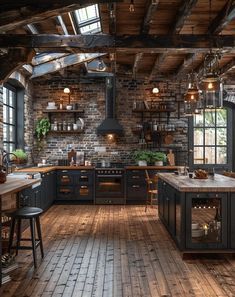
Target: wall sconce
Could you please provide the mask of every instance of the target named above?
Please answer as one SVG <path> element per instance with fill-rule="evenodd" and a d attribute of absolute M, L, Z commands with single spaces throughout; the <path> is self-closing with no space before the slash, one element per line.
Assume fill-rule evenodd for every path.
<path fill-rule="evenodd" d="M 70 98 L 71 92 L 69 88 L 67 87 L 65 88 L 64 89 L 64 93 L 67 94 L 68 94 L 69 98 L 69 105 L 70 103 Z"/>
<path fill-rule="evenodd" d="M 152 92 L 154 94 L 159 94 L 160 91 L 158 87 L 153 87 Z"/>
<path fill-rule="evenodd" d="M 116 142 L 116 138 L 114 134 L 108 134 L 107 133 L 106 138 L 109 144 L 110 143 L 115 143 Z"/>

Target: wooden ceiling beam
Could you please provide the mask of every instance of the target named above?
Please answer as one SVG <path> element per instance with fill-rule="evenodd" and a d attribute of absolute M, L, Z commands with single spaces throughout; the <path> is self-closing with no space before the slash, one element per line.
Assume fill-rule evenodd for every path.
<path fill-rule="evenodd" d="M 208 33 L 211 34 L 219 34 L 235 17 L 235 4 L 234 0 L 229 0 L 222 10 L 212 22 L 208 29 Z"/>
<path fill-rule="evenodd" d="M 62 49 L 71 48 L 81 52 L 113 52 L 114 49 L 122 51 L 128 49 L 136 50 L 145 52 L 147 49 L 154 50 L 163 50 L 163 52 L 167 49 L 184 51 L 182 50 L 192 50 L 192 52 L 200 50 L 207 50 L 211 46 L 212 50 L 222 49 L 232 51 L 235 45 L 235 36 L 229 35 L 210 36 L 206 35 L 167 35 L 148 35 L 114 36 L 103 34 L 72 35 L 68 36 L 60 35 L 44 35 L 8 34 L 0 34 L 0 43 L 2 48 L 19 48 L 23 47 L 28 48 L 49 48 L 53 49 L 57 48 Z"/>
<path fill-rule="evenodd" d="M 116 4 L 114 3 L 112 3 L 108 5 L 109 9 L 109 34 L 114 35 L 116 34 Z"/>
<path fill-rule="evenodd" d="M 235 68 L 235 58 L 232 59 L 220 69 L 220 72 L 222 76 L 224 75 L 231 70 Z"/>
<path fill-rule="evenodd" d="M 189 72 L 186 70 L 191 64 L 192 66 L 192 64 L 194 60 L 197 56 L 197 53 L 191 53 L 189 54 L 188 54 L 186 58 L 185 58 L 183 62 L 178 68 L 176 72 L 176 76 L 178 77 L 183 75 Z"/>
<path fill-rule="evenodd" d="M 133 76 L 135 77 L 137 73 L 139 67 L 140 61 L 141 61 L 143 57 L 143 53 L 137 53 L 135 56 L 135 58 L 132 73 L 133 71 Z"/>
<path fill-rule="evenodd" d="M 151 22 L 152 22 L 153 16 L 157 9 L 159 4 L 159 0 L 149 0 L 148 3 L 147 9 L 142 26 L 141 27 L 141 34 L 148 34 Z"/>
<path fill-rule="evenodd" d="M 57 0 L 59 1 L 50 0 L 44 1 L 46 0 L 36 2 L 32 0 L 21 0 L 17 1 L 13 0 L 1 1 L 0 22 L 0 32 L 9 31 L 21 26 L 24 26 L 30 23 L 40 22 L 41 21 L 51 17 L 54 17 L 63 13 L 69 12 L 89 5 L 102 3 L 121 2 L 124 0 Z"/>
<path fill-rule="evenodd" d="M 99 53 L 101 54 L 95 53 L 91 54 L 74 54 L 59 58 L 55 60 L 45 63 L 35 66 L 34 65 L 33 73 L 31 77 L 32 78 L 38 77 L 47 74 L 51 73 L 56 72 L 62 69 L 76 64 L 80 64 L 91 61 L 92 60 L 105 55 L 106 54 Z"/>
<path fill-rule="evenodd" d="M 2 83 L 16 70 L 24 64 L 25 64 L 29 63 L 32 59 L 34 52 L 32 49 L 23 48 L 21 49 L 9 49 L 8 54 L 3 56 L 0 56 L 0 83 Z"/>
<path fill-rule="evenodd" d="M 192 10 L 198 1 L 199 0 L 186 0 L 181 2 L 183 3 L 179 10 L 175 21 L 173 26 L 172 27 L 170 31 L 171 34 L 179 34 L 184 25 L 185 21 L 189 15 L 190 15 Z"/>
<path fill-rule="evenodd" d="M 57 25 L 59 30 L 57 30 L 62 32 L 62 35 L 69 35 L 67 28 L 63 20 L 62 16 L 58 15 L 57 17 L 56 15 L 56 27 Z"/>
<path fill-rule="evenodd" d="M 155 76 L 160 73 L 159 69 L 164 62 L 168 54 L 168 52 L 164 52 L 166 53 L 159 54 L 156 59 L 150 74 L 149 79 L 150 80 L 154 79 L 154 75 Z"/>

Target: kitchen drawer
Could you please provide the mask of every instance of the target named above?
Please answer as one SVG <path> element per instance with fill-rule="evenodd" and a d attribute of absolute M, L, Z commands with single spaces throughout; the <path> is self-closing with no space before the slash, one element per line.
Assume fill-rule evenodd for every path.
<path fill-rule="evenodd" d="M 127 171 L 127 182 L 134 182 L 141 183 L 145 183 L 145 171 L 143 170 L 130 170 L 132 171 Z"/>
<path fill-rule="evenodd" d="M 146 184 L 141 185 L 137 183 L 135 184 L 129 184 L 127 187 L 127 200 L 141 200 L 145 201 L 146 199 L 147 188 Z"/>
<path fill-rule="evenodd" d="M 76 199 L 73 187 L 71 186 L 59 186 L 57 189 L 57 200 L 72 200 Z"/>
<path fill-rule="evenodd" d="M 91 186 L 83 184 L 84 185 L 81 185 L 75 186 L 75 191 L 76 199 L 81 200 L 93 200 L 93 185 Z"/>
<path fill-rule="evenodd" d="M 94 180 L 94 176 L 93 172 L 87 172 L 89 171 L 82 173 L 78 175 L 74 176 L 74 184 L 76 185 L 81 184 L 85 184 L 89 185 L 93 184 Z M 86 171 L 85 169 L 84 171 Z"/>
<path fill-rule="evenodd" d="M 57 173 L 57 184 L 62 185 L 72 185 L 73 183 L 73 174 L 65 172 L 61 172 Z"/>

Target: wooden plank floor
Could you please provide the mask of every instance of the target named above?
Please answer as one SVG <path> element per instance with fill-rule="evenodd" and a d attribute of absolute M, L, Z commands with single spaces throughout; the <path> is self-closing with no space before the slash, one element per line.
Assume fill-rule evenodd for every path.
<path fill-rule="evenodd" d="M 44 214 L 41 219 L 44 242 L 45 256 L 36 271 L 33 271 L 31 251 L 20 251 L 17 260 L 20 266 L 12 275 L 13 281 L 4 285 L 0 290 L 0 297 L 32 297 L 36 296 L 51 297 L 141 297 L 195 296 L 206 297 L 216 297 L 235 296 L 235 260 L 231 257 L 223 257 L 219 256 L 207 258 L 203 256 L 189 260 L 183 261 L 180 254 L 163 226 L 157 217 L 157 210 L 149 207 L 146 214 L 143 206 L 54 205 Z M 38 249 L 38 257 L 40 260 L 40 253 Z"/>

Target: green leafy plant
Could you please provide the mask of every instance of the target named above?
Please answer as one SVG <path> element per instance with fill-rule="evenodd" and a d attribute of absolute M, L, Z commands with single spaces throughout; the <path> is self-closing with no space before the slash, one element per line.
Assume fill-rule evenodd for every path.
<path fill-rule="evenodd" d="M 27 160 L 28 158 L 26 153 L 21 149 L 17 149 L 15 150 L 11 153 L 15 155 L 11 155 L 11 161 L 19 163 L 23 163 L 27 162 Z"/>
<path fill-rule="evenodd" d="M 151 161 L 151 153 L 150 151 L 142 150 L 138 150 L 140 151 L 135 151 L 133 154 L 133 158 L 136 162 L 140 161 L 144 161 L 149 162 Z"/>
<path fill-rule="evenodd" d="M 39 142 L 44 138 L 45 138 L 50 130 L 51 125 L 49 119 L 47 118 L 42 118 L 38 120 L 36 124 L 35 131 L 35 135 L 37 139 Z"/>
<path fill-rule="evenodd" d="M 166 158 L 167 158 L 165 153 L 161 152 L 151 152 L 151 160 L 152 162 L 161 161 L 166 162 Z"/>

